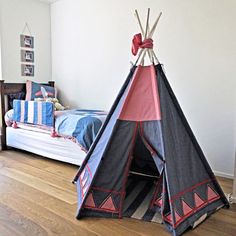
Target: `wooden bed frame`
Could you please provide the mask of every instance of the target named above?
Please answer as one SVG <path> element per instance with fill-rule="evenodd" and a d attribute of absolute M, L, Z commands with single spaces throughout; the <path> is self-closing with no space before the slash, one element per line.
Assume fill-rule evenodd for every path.
<path fill-rule="evenodd" d="M 6 150 L 7 149 L 6 140 L 6 126 L 4 118 L 5 114 L 9 109 L 10 105 L 8 99 L 8 95 L 17 93 L 24 92 L 26 93 L 26 83 L 5 83 L 4 80 L 0 80 L 0 84 L 1 102 L 0 100 L 1 108 L 1 128 L 1 142 L 2 150 Z M 55 82 L 53 81 L 49 81 L 48 83 L 44 83 L 41 85 L 48 85 L 54 87 Z"/>

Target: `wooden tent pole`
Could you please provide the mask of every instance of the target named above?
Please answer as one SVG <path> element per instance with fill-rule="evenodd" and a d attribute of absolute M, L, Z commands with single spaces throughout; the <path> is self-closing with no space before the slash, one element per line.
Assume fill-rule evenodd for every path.
<path fill-rule="evenodd" d="M 139 25 L 141 31 L 142 37 L 143 35 L 143 38 L 145 33 L 143 28 L 142 25 L 139 15 L 137 9 L 135 11 L 135 15 Z M 144 51 L 144 49 L 141 49 L 138 55 L 138 57 L 135 63 L 135 65 L 136 65 Z"/>
<path fill-rule="evenodd" d="M 154 64 L 154 60 L 153 56 L 152 51 L 151 49 L 147 49 L 147 52 L 151 63 Z M 148 18 L 147 31 L 148 36 L 150 32 L 149 21 L 150 17 Z"/>
<path fill-rule="evenodd" d="M 149 7 L 148 9 L 147 18 L 145 32 L 144 31 L 139 15 L 137 10 L 135 10 L 135 15 L 137 19 L 141 32 L 144 38 L 144 40 L 147 38 L 152 38 L 153 35 L 156 29 L 156 27 L 162 14 L 162 12 L 161 11 L 154 24 L 150 31 L 149 25 L 150 9 Z M 152 63 L 154 63 L 154 58 L 158 64 L 159 62 L 159 61 L 153 49 L 149 49 L 145 48 L 146 49 L 141 49 L 139 53 L 138 57 L 135 63 L 136 65 L 139 60 L 141 57 L 140 64 L 144 65 L 144 59 L 147 52 L 148 52 L 149 58 Z"/>
<path fill-rule="evenodd" d="M 137 64 L 141 56 L 144 51 L 144 49 L 141 49 L 137 58 L 134 64 L 135 66 Z"/>
<path fill-rule="evenodd" d="M 135 11 L 135 15 L 139 25 L 141 32 L 143 37 L 145 37 L 145 33 L 140 19 L 137 9 Z M 149 53 L 150 62 L 151 60 L 153 64 L 154 62 L 154 60 L 152 55 L 148 49 L 148 55 Z M 148 24 L 148 28 L 147 32 L 149 35 L 150 30 L 149 32 L 149 21 Z"/>
<path fill-rule="evenodd" d="M 153 35 L 157 25 L 162 14 L 162 13 L 161 11 L 155 22 L 152 28 L 151 29 L 150 34 L 149 32 L 148 38 L 152 38 Z"/>
<path fill-rule="evenodd" d="M 137 19 L 141 32 L 144 38 L 144 34 L 145 34 L 143 29 L 139 15 L 137 10 L 135 10 L 135 15 Z"/>
<path fill-rule="evenodd" d="M 153 65 L 154 63 L 154 59 L 153 50 L 154 49 L 150 48 L 148 50 L 147 48 L 148 55 L 150 60 Z M 150 31 L 149 25 L 148 26 L 148 35 Z"/>
<path fill-rule="evenodd" d="M 153 49 L 151 49 L 151 51 L 155 59 L 158 64 L 160 63 Z"/>
<path fill-rule="evenodd" d="M 146 23 L 145 31 L 144 40 L 147 39 L 148 32 L 149 22 L 150 12 L 150 8 L 148 8 L 147 16 Z M 144 65 L 144 62 L 145 56 L 148 50 L 145 48 L 144 51 L 141 61 L 141 64 Z M 151 62 L 151 57 L 150 60 Z"/>
<path fill-rule="evenodd" d="M 153 35 L 156 29 L 156 27 L 159 21 L 162 14 L 162 13 L 161 11 L 155 22 L 151 30 L 148 35 L 148 38 L 152 38 Z M 158 64 L 159 62 L 159 61 L 156 55 L 155 54 L 154 50 L 152 49 L 150 50 L 152 54 L 157 62 Z M 154 64 L 154 61 L 153 62 Z"/>
<path fill-rule="evenodd" d="M 148 8 L 147 16 L 146 25 L 144 39 L 147 39 L 148 33 L 149 20 L 150 12 L 150 8 Z"/>

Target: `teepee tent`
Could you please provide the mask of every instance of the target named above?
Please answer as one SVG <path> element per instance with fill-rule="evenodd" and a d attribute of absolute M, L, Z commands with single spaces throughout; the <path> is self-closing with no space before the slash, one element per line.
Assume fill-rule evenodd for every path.
<path fill-rule="evenodd" d="M 149 30 L 149 10 L 144 33 L 137 11 L 136 14 L 144 40 L 142 40 L 141 34 L 134 35 L 132 51 L 135 55 L 140 48 L 136 64 L 132 68 L 112 107 L 104 124 L 96 138 L 74 180 L 77 184 L 78 198 L 78 209 L 77 218 L 88 216 L 121 218 L 125 216 L 143 220 L 164 223 L 173 235 L 180 235 L 190 227 L 194 227 L 217 209 L 229 205 L 182 111 L 163 71 L 160 63 L 154 64 L 157 59 L 152 48 L 152 37 L 160 16 L 156 20 L 153 27 Z M 152 64 L 148 66 L 143 65 L 145 54 L 150 58 Z"/>

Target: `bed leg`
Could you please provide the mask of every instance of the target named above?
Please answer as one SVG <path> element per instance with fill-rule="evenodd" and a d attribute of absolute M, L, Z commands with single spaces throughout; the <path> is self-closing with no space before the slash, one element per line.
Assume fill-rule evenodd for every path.
<path fill-rule="evenodd" d="M 1 150 L 7 150 L 6 139 L 6 126 L 5 128 L 3 124 L 1 131 Z"/>
<path fill-rule="evenodd" d="M 1 148 L 2 150 L 6 150 L 7 149 L 6 142 L 6 125 L 4 121 L 5 112 L 5 108 L 4 91 L 4 80 L 0 80 L 0 100 L 1 98 L 0 102 L 1 108 L 0 106 L 1 112 Z"/>

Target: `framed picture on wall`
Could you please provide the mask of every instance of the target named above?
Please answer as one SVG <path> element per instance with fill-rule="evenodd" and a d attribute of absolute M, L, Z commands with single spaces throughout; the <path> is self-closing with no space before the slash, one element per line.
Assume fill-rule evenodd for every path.
<path fill-rule="evenodd" d="M 22 64 L 21 67 L 21 75 L 24 76 L 34 76 L 34 65 L 24 64 Z"/>
<path fill-rule="evenodd" d="M 21 61 L 24 62 L 32 62 L 33 64 L 34 60 L 34 51 L 25 50 L 21 50 Z"/>
<path fill-rule="evenodd" d="M 20 41 L 21 47 L 32 48 L 34 48 L 34 37 L 26 35 L 20 35 Z"/>

